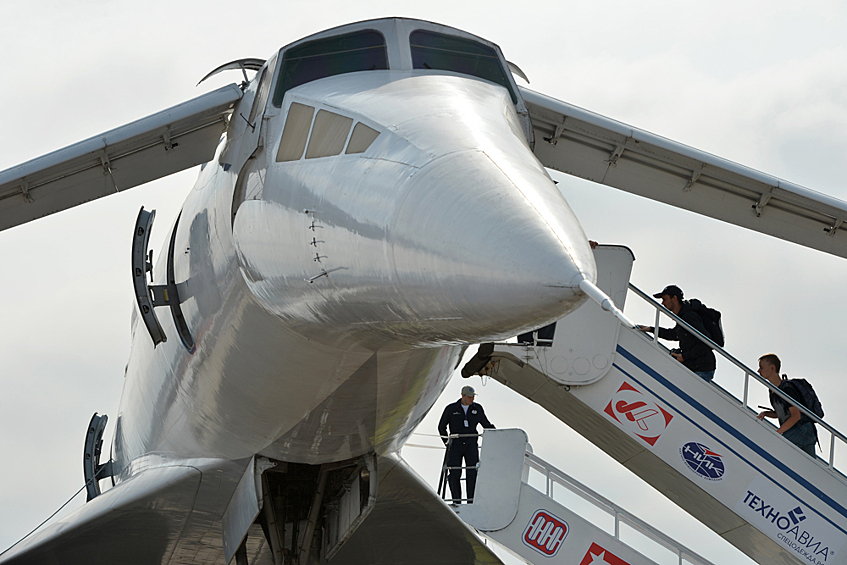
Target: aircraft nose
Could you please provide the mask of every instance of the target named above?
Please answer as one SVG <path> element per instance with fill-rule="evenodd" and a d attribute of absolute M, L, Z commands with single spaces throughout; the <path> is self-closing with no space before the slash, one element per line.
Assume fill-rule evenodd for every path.
<path fill-rule="evenodd" d="M 418 319 L 431 320 L 436 327 L 439 320 L 450 321 L 445 339 L 476 340 L 503 339 L 562 317 L 583 303 L 586 297 L 578 288 L 582 279 L 596 282 L 596 269 L 592 253 L 580 224 L 558 189 L 537 162 L 501 155 L 495 161 L 482 150 L 470 150 L 452 153 L 434 160 L 414 175 L 391 230 L 393 260 L 403 297 Z"/>

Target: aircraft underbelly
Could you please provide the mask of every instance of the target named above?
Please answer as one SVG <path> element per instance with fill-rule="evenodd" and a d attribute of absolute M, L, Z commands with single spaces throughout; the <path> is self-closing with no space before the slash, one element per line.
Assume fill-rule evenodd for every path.
<path fill-rule="evenodd" d="M 258 453 L 285 461 L 313 463 L 346 459 L 376 450 L 385 451 L 406 438 L 436 400 L 459 361 L 463 348 L 449 345 L 434 348 L 370 350 L 362 347 L 340 348 L 304 338 L 287 329 L 279 319 L 258 306 L 243 289 L 223 303 L 221 319 L 214 324 L 191 357 L 179 351 L 181 374 L 172 379 L 160 379 L 166 371 L 147 370 L 147 384 L 125 390 L 122 421 L 136 423 L 133 429 L 123 424 L 123 456 L 128 461 L 149 452 L 178 454 L 182 457 L 210 453 L 232 460 Z M 144 404 L 156 407 L 150 420 L 139 420 Z M 157 365 L 159 360 L 151 356 L 150 363 Z"/>

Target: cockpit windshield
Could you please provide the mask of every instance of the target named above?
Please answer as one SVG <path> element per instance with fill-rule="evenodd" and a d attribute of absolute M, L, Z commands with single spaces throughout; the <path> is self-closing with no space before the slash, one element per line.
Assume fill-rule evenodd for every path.
<path fill-rule="evenodd" d="M 508 90 L 513 103 L 517 103 L 517 98 L 496 51 L 492 48 L 476 41 L 455 36 L 423 30 L 416 30 L 410 34 L 410 44 L 413 68 L 445 70 L 473 76 L 501 85 Z"/>
<path fill-rule="evenodd" d="M 311 41 L 284 51 L 281 69 L 273 100 L 274 106 L 281 106 L 285 92 L 290 89 L 314 80 L 345 73 L 360 71 L 388 69 L 388 62 L 385 39 L 380 32 L 373 30 L 365 30 L 352 33 Z"/>

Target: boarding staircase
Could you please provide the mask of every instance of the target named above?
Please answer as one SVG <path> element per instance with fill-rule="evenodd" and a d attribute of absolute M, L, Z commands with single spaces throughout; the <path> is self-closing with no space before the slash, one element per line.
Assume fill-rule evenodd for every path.
<path fill-rule="evenodd" d="M 505 429 L 501 430 L 486 430 L 483 435 L 475 498 L 473 504 L 454 505 L 457 514 L 467 523 L 530 563 L 536 564 L 571 565 L 603 564 L 608 565 L 655 565 L 656 561 L 647 556 L 658 552 L 661 556 L 674 555 L 679 565 L 712 565 L 708 561 L 611 502 L 533 454 L 523 430 Z M 603 524 L 595 516 L 593 521 L 585 517 L 585 503 L 609 519 Z M 541 479 L 536 489 L 531 473 Z M 583 503 L 582 508 L 574 502 L 574 498 Z"/>
<path fill-rule="evenodd" d="M 597 284 L 622 311 L 627 295 L 643 299 L 655 309 L 655 327 L 682 324 L 741 372 L 737 394 L 698 377 L 675 360 L 655 336 L 638 331 L 590 302 L 556 323 L 552 344 L 512 343 L 484 344 L 463 369 L 463 376 L 487 374 L 546 409 L 760 564 L 847 564 L 847 478 L 838 469 L 847 438 L 803 407 L 798 408 L 816 422 L 825 457 L 812 458 L 777 434 L 775 425 L 758 419 L 748 403 L 752 397 L 765 398 L 768 390 L 784 395 L 749 368 L 629 283 L 633 254 L 623 246 L 599 246 L 594 252 L 599 274 Z"/>

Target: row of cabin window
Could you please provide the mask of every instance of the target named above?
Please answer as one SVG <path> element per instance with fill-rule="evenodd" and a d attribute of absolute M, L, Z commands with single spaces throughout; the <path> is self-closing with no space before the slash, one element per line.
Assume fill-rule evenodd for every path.
<path fill-rule="evenodd" d="M 322 109 L 318 111 L 312 124 L 315 108 L 305 105 L 293 102 L 288 113 L 276 159 L 277 162 L 295 161 L 301 159 L 306 148 L 305 158 L 309 159 L 339 155 L 343 150 L 354 119 Z M 353 129 L 345 154 L 363 154 L 378 136 L 379 132 L 359 122 Z"/>

